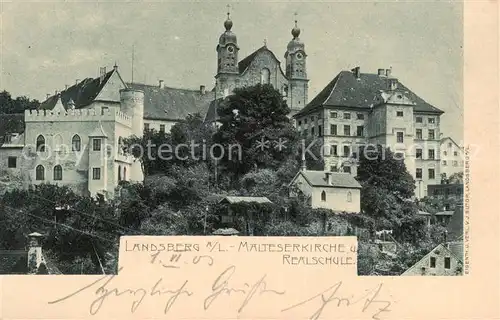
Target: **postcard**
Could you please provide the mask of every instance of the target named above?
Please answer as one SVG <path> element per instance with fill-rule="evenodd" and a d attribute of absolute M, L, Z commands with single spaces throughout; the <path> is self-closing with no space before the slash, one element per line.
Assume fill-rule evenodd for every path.
<path fill-rule="evenodd" d="M 499 319 L 499 223 L 497 194 L 499 177 L 498 1 L 277 1 L 182 2 L 176 1 L 5 1 L 0 3 L 0 318 L 5 319 L 417 319 Z"/>

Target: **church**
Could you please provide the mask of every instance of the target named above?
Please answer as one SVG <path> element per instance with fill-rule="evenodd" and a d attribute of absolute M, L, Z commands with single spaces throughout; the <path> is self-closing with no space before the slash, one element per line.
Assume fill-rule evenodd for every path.
<path fill-rule="evenodd" d="M 145 130 L 169 131 L 172 126 L 190 114 L 200 113 L 208 121 L 216 120 L 216 102 L 231 94 L 234 89 L 259 84 L 270 84 L 282 93 L 292 111 L 291 115 L 298 113 L 308 103 L 308 86 L 305 45 L 300 39 L 300 31 L 296 20 L 291 32 L 292 38 L 287 45 L 284 55 L 285 63 L 284 72 L 278 57 L 264 45 L 240 61 L 238 53 L 240 49 L 236 34 L 232 31 L 233 23 L 228 12 L 216 49 L 217 54 L 216 85 L 211 91 L 202 85 L 196 90 L 167 87 L 161 79 L 157 85 L 124 82 L 116 64 L 109 72 L 102 66 L 98 77 L 85 79 L 54 93 L 42 102 L 38 110 L 27 110 L 24 115 L 19 115 L 22 121 L 8 131 L 0 148 L 0 159 L 2 163 L 1 182 L 11 188 L 26 188 L 32 185 L 47 183 L 70 187 L 79 194 L 112 198 L 119 181 L 143 181 L 143 176 L 140 163 L 123 152 L 123 139 L 133 135 L 140 137 Z"/>

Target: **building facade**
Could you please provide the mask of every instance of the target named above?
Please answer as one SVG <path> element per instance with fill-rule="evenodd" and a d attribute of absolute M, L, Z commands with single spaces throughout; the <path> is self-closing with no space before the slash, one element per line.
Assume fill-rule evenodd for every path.
<path fill-rule="evenodd" d="M 456 143 L 451 137 L 446 137 L 441 139 L 440 144 L 441 170 L 442 178 L 446 179 L 453 175 L 453 174 L 463 172 L 464 162 L 464 152 L 463 148 Z"/>
<path fill-rule="evenodd" d="M 376 74 L 361 73 L 359 66 L 350 71 L 342 71 L 303 109 L 294 116 L 297 127 L 304 137 L 318 139 L 323 146 L 323 153 L 325 161 L 325 170 L 349 173 L 356 177 L 359 148 L 368 144 L 380 144 L 390 148 L 399 159 L 404 159 L 405 165 L 416 181 L 416 196 L 421 198 L 426 195 L 427 185 L 440 182 L 440 118 L 442 111 L 427 103 L 403 85 L 398 79 L 393 77 L 390 69 L 379 69 Z"/>

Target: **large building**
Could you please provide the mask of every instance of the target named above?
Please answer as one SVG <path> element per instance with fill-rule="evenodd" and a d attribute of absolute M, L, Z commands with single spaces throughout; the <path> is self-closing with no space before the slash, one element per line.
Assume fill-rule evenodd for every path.
<path fill-rule="evenodd" d="M 359 147 L 369 144 L 380 144 L 390 148 L 396 155 L 405 161 L 405 165 L 416 181 L 416 195 L 420 198 L 425 196 L 428 184 L 440 183 L 440 118 L 442 111 L 426 102 L 402 84 L 399 80 L 392 76 L 390 69 L 379 69 L 377 73 L 361 73 L 359 66 L 350 71 L 342 71 L 303 109 L 294 116 L 298 130 L 306 137 L 313 137 L 320 140 L 323 146 L 325 161 L 325 170 L 333 172 L 340 171 L 356 175 Z"/>
<path fill-rule="evenodd" d="M 232 93 L 234 89 L 257 84 L 271 84 L 282 93 L 294 113 L 306 106 L 308 86 L 305 46 L 299 38 L 300 32 L 296 21 L 292 33 L 292 38 L 285 50 L 285 73 L 278 58 L 265 45 L 240 61 L 238 55 L 240 48 L 235 34 L 232 30 L 233 24 L 228 15 L 224 25 L 225 30 L 220 37 L 216 47 L 217 55 L 216 86 L 208 91 L 204 85 L 195 90 L 166 87 L 161 79 L 157 85 L 124 82 L 116 65 L 111 72 L 102 67 L 98 76 L 80 81 L 51 96 L 41 103 L 39 110 L 26 111 L 24 115 L 0 117 L 0 125 L 7 128 L 0 144 L 0 179 L 1 187 L 24 187 L 44 183 L 70 186 L 79 193 L 93 195 L 101 194 L 106 197 L 113 197 L 115 188 L 121 180 L 132 181 L 143 181 L 140 163 L 123 153 L 122 140 L 132 135 L 141 136 L 145 129 L 168 132 L 173 125 L 191 115 L 198 113 L 204 117 L 215 114 L 215 101 Z"/>
<path fill-rule="evenodd" d="M 447 179 L 454 174 L 458 173 L 463 172 L 464 162 L 464 152 L 463 148 L 456 143 L 451 137 L 446 137 L 441 139 L 440 144 L 441 170 L 442 178 Z"/>

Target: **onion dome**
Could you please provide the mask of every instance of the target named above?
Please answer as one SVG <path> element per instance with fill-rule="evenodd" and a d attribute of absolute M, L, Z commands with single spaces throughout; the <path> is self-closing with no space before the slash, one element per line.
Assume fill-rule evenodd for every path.
<path fill-rule="evenodd" d="M 233 24 L 232 20 L 230 18 L 228 12 L 228 17 L 224 23 L 224 26 L 226 30 L 220 37 L 219 40 L 219 45 L 224 46 L 227 44 L 231 43 L 236 45 L 237 43 L 237 39 L 236 34 L 231 31 Z"/>
<path fill-rule="evenodd" d="M 288 43 L 287 48 L 289 52 L 293 52 L 299 50 L 304 50 L 304 44 L 299 38 L 300 32 L 300 28 L 298 28 L 297 24 L 297 20 L 295 20 L 295 25 L 291 32 L 293 39 Z"/>

